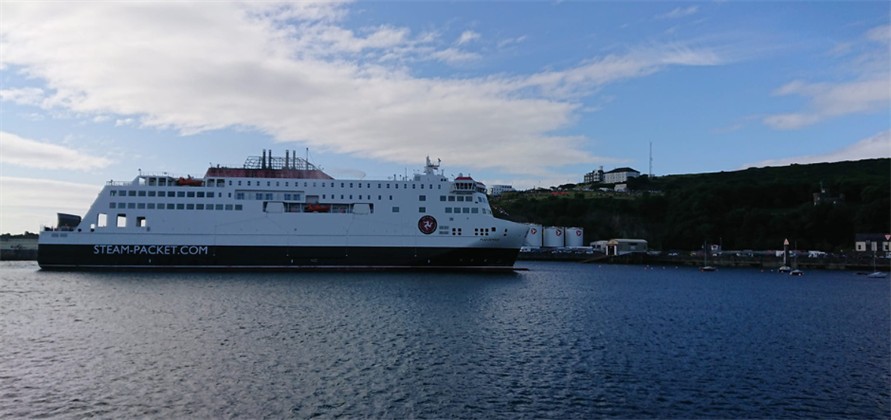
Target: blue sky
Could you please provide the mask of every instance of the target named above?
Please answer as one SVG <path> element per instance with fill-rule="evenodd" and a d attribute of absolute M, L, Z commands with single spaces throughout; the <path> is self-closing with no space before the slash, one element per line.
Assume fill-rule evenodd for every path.
<path fill-rule="evenodd" d="M 630 166 L 646 174 L 651 142 L 655 175 L 725 171 L 752 167 L 891 156 L 891 5 L 887 2 L 723 2 L 580 2 L 133 3 L 1 3 L 0 14 L 0 231 L 17 233 L 53 223 L 57 211 L 83 214 L 106 180 L 133 180 L 139 170 L 201 176 L 209 163 L 238 165 L 261 149 L 309 151 L 312 161 L 337 178 L 381 178 L 420 169 L 426 156 L 442 159 L 446 174 L 468 173 L 487 184 L 510 184 L 520 188 L 578 182 L 592 169 Z"/>

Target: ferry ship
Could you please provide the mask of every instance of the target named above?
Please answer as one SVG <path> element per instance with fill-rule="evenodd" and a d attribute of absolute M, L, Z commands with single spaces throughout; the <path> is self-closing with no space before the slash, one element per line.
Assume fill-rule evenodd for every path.
<path fill-rule="evenodd" d="M 483 184 L 461 174 L 451 180 L 428 158 L 422 172 L 396 180 L 335 179 L 290 151 L 275 158 L 264 150 L 262 156 L 249 156 L 242 167 L 210 166 L 203 178 L 177 177 L 164 174 L 140 174 L 130 182 L 108 181 L 84 217 L 60 213 L 56 227 L 44 227 L 39 236 L 38 263 L 42 269 L 422 269 L 511 270 L 527 234 L 527 226 L 493 217 Z"/>

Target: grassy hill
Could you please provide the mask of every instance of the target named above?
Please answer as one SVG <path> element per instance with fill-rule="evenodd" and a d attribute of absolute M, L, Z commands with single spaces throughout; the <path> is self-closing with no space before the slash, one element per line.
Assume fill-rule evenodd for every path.
<path fill-rule="evenodd" d="M 577 226 L 585 228 L 585 242 L 618 237 L 647 239 L 655 249 L 698 249 L 705 240 L 715 243 L 721 241 L 726 249 L 774 249 L 780 247 L 785 238 L 797 242 L 800 249 L 840 250 L 853 248 L 854 233 L 886 233 L 891 231 L 891 158 L 748 169 L 739 171 L 666 176 L 650 179 L 645 176 L 629 181 L 630 195 L 600 194 L 580 191 L 584 186 L 594 190 L 600 185 L 566 185 L 561 187 L 574 191 L 562 196 L 528 192 L 510 194 L 492 202 L 511 216 L 500 216 L 511 220 L 561 226 Z M 844 194 L 844 202 L 814 204 L 814 193 L 821 192 L 821 184 L 833 198 Z"/>

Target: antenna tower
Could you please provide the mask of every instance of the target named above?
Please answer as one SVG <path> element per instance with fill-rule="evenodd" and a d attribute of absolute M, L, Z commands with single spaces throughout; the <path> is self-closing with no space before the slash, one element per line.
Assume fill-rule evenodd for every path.
<path fill-rule="evenodd" d="M 648 176 L 651 180 L 653 177 L 653 171 L 652 166 L 653 162 L 652 153 L 652 142 L 650 142 L 649 145 L 649 171 Z"/>

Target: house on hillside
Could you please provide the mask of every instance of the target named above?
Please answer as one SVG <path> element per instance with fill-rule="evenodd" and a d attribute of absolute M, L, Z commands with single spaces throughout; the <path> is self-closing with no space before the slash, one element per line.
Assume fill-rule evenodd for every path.
<path fill-rule="evenodd" d="M 594 183 L 603 183 L 604 175 L 603 166 L 600 166 L 599 169 L 586 174 L 585 174 L 584 178 L 584 182 L 589 184 Z"/>
<path fill-rule="evenodd" d="M 510 185 L 494 185 L 488 189 L 488 196 L 498 196 L 506 192 L 512 192 L 516 190 Z"/>
<path fill-rule="evenodd" d="M 621 168 L 617 168 L 605 173 L 604 174 L 604 179 L 603 183 L 614 184 L 627 182 L 629 178 L 635 178 L 640 176 L 640 172 L 628 167 L 623 167 Z"/>

